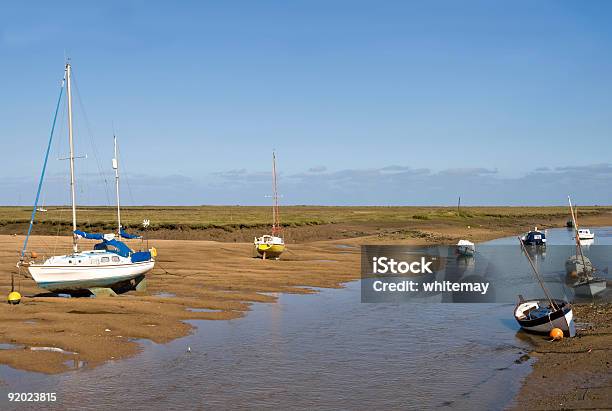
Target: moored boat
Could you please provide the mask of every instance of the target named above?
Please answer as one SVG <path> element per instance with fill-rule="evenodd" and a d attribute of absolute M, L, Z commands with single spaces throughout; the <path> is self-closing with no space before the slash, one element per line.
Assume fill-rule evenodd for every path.
<path fill-rule="evenodd" d="M 456 250 L 459 255 L 469 256 L 473 256 L 475 253 L 475 245 L 474 243 L 469 241 L 470 240 L 463 240 L 463 239 L 458 242 L 456 246 Z"/>
<path fill-rule="evenodd" d="M 575 333 L 575 328 L 573 320 L 573 311 L 571 305 L 565 301 L 556 299 L 550 300 L 546 299 L 524 300 L 519 295 L 519 302 L 516 306 L 514 312 L 515 318 L 521 328 L 529 332 L 547 334 L 554 328 L 560 328 L 566 334 L 573 337 Z"/>
<path fill-rule="evenodd" d="M 590 240 L 594 239 L 595 235 L 594 233 L 589 230 L 591 229 L 589 229 L 582 228 L 577 230 L 577 234 L 580 240 Z"/>
<path fill-rule="evenodd" d="M 141 237 L 126 232 L 122 229 L 119 196 L 119 178 L 116 140 L 115 141 L 115 157 L 113 163 L 116 179 L 117 209 L 117 232 L 108 234 L 88 233 L 77 229 L 77 213 L 74 162 L 75 157 L 74 152 L 72 118 L 71 65 L 67 63 L 65 69 L 65 76 L 62 88 L 66 85 L 68 112 L 68 132 L 70 152 L 70 182 L 72 213 L 72 253 L 50 257 L 41 262 L 36 261 L 35 253 L 31 253 L 31 261 L 25 261 L 28 240 L 33 226 L 39 198 L 53 136 L 54 122 L 48 146 L 30 223 L 18 265 L 26 267 L 39 287 L 52 291 L 89 290 L 93 292 L 98 288 L 109 288 L 129 282 L 135 287 L 144 288 L 144 275 L 153 269 L 155 263 L 156 249 L 134 251 L 120 239 L 137 239 Z M 92 250 L 79 251 L 79 239 L 99 240 Z M 57 107 L 61 101 L 61 91 Z"/>
<path fill-rule="evenodd" d="M 546 235 L 545 231 L 538 230 L 535 226 L 534 230 L 530 231 L 522 236 L 520 239 L 523 245 L 528 246 L 536 246 L 541 247 L 546 246 Z"/>
<path fill-rule="evenodd" d="M 607 281 L 605 278 L 597 277 L 589 275 L 580 278 L 575 282 L 571 286 L 573 289 L 576 296 L 583 297 L 593 298 L 607 289 Z"/>
<path fill-rule="evenodd" d="M 592 234 L 589 229 L 579 229 L 577 221 L 577 214 L 572 204 L 571 199 L 568 195 L 568 199 L 573 226 L 575 229 L 576 254 L 571 256 L 566 260 L 565 265 L 567 275 L 566 281 L 573 290 L 575 295 L 581 297 L 588 297 L 592 298 L 606 290 L 607 286 L 607 279 L 595 276 L 596 270 L 590 259 L 584 255 L 583 248 L 583 243 L 586 242 L 590 243 L 594 242 Z M 587 240 L 582 240 L 585 235 Z"/>
<path fill-rule="evenodd" d="M 570 277 L 576 277 L 592 273 L 594 269 L 592 263 L 589 258 L 583 255 L 576 254 L 569 257 L 565 262 L 565 266 L 566 274 Z"/>
<path fill-rule="evenodd" d="M 254 243 L 258 254 L 265 258 L 270 258 L 277 259 L 284 252 L 285 248 L 284 240 L 280 237 L 273 235 L 263 235 L 263 236 L 256 238 Z"/>
<path fill-rule="evenodd" d="M 525 300 L 520 294 L 518 304 L 516 305 L 513 313 L 517 322 L 522 329 L 529 332 L 538 333 L 548 333 L 554 328 L 560 328 L 567 335 L 571 337 L 575 336 L 575 325 L 573 319 L 573 311 L 569 302 L 552 298 L 529 254 L 523 241 L 519 236 L 519 241 L 536 279 L 545 295 L 545 298 L 540 298 Z"/>
<path fill-rule="evenodd" d="M 280 223 L 279 202 L 279 198 L 277 186 L 276 161 L 275 153 L 273 152 L 272 182 L 273 186 L 273 219 L 271 233 L 263 235 L 254 239 L 254 246 L 256 253 L 264 259 L 279 259 L 281 254 L 285 251 L 285 245 L 284 240 L 282 237 L 282 229 Z"/>

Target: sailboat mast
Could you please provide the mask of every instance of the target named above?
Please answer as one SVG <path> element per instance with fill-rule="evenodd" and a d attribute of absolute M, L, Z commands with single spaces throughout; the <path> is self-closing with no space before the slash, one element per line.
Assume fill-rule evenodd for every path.
<path fill-rule="evenodd" d="M 577 257 L 580 256 L 582 261 L 583 266 L 583 270 L 586 271 L 586 263 L 583 251 L 582 250 L 580 238 L 578 230 L 577 219 L 577 211 L 575 212 L 571 202 L 570 196 L 568 196 L 568 200 L 569 204 L 574 227 Z"/>
<path fill-rule="evenodd" d="M 273 151 L 273 193 L 273 222 L 272 233 L 273 235 L 277 234 L 280 230 L 279 211 L 278 196 L 276 167 L 275 152 Z"/>
<path fill-rule="evenodd" d="M 76 214 L 76 204 L 75 183 L 74 160 L 75 158 L 74 153 L 73 132 L 72 109 L 71 80 L 71 65 L 66 63 L 67 98 L 68 108 L 68 122 L 69 142 L 70 154 L 69 158 L 70 162 L 70 176 L 71 198 L 72 212 L 73 234 L 73 251 L 78 253 L 77 236 L 73 232 L 77 229 Z"/>
<path fill-rule="evenodd" d="M 558 308 L 554 301 L 551 297 L 541 278 L 540 277 L 539 273 L 532 260 L 523 242 L 519 236 L 519 242 L 524 253 L 525 254 L 537 280 L 550 304 L 556 311 Z"/>
<path fill-rule="evenodd" d="M 572 219 L 574 228 L 575 239 L 576 245 L 577 253 L 582 254 L 582 251 L 580 241 L 576 216 L 572 205 L 570 196 L 568 196 L 568 200 Z"/>
<path fill-rule="evenodd" d="M 113 169 L 115 170 L 116 202 L 117 206 L 117 210 L 118 236 L 121 236 L 121 220 L 120 201 L 119 178 L 118 164 L 117 145 L 117 141 L 116 136 L 112 136 L 114 137 L 114 157 L 112 163 Z"/>

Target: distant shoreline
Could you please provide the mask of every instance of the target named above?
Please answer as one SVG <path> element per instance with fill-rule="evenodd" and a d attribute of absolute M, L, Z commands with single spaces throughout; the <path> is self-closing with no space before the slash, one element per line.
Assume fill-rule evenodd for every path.
<path fill-rule="evenodd" d="M 568 207 L 461 207 L 458 212 L 456 207 L 385 207 L 284 206 L 280 210 L 281 222 L 288 242 L 304 242 L 374 236 L 392 239 L 428 237 L 430 241 L 442 241 L 454 239 L 458 235 L 479 241 L 484 233 L 487 240 L 492 236 L 482 231 L 493 231 L 501 236 L 526 231 L 536 225 L 543 228 L 563 226 L 569 217 Z M 126 229 L 146 235 L 149 239 L 210 240 L 225 242 L 248 242 L 269 228 L 271 223 L 271 208 L 260 206 L 202 206 L 198 207 L 127 207 L 122 210 L 122 224 Z M 33 231 L 34 235 L 70 235 L 72 227 L 69 208 L 48 206 L 46 212 L 38 213 Z M 116 230 L 116 216 L 114 207 L 80 207 L 77 212 L 77 223 L 80 229 L 96 232 L 110 232 Z M 16 235 L 25 234 L 31 217 L 31 209 L 15 207 L 0 207 L 0 234 Z M 607 220 L 612 220 L 612 207 L 579 207 L 580 222 L 586 224 L 605 225 Z M 141 224 L 145 218 L 152 223 L 145 233 L 142 229 Z"/>

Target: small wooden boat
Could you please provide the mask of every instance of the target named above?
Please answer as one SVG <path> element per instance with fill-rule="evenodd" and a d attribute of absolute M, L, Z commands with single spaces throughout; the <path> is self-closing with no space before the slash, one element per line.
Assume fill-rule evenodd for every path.
<path fill-rule="evenodd" d="M 456 246 L 456 250 L 459 255 L 469 256 L 473 256 L 475 253 L 475 245 L 474 243 L 463 239 L 458 242 Z"/>
<path fill-rule="evenodd" d="M 575 325 L 573 319 L 573 313 L 571 305 L 567 302 L 559 299 L 552 299 L 532 260 L 522 239 L 519 236 L 519 241 L 537 280 L 544 293 L 546 298 L 541 298 L 529 300 L 525 300 L 522 295 L 519 295 L 519 301 L 514 310 L 514 316 L 520 327 L 527 332 L 540 333 L 548 333 L 554 328 L 560 328 L 567 335 L 571 337 L 575 336 Z"/>
<path fill-rule="evenodd" d="M 526 246 L 536 246 L 541 247 L 546 246 L 546 235 L 545 231 L 539 231 L 535 226 L 534 230 L 530 231 L 521 237 L 520 238 L 522 244 Z"/>
<path fill-rule="evenodd" d="M 522 329 L 529 332 L 547 334 L 554 328 L 560 328 L 566 334 L 570 336 L 575 336 L 575 329 L 573 321 L 573 313 L 571 305 L 566 301 L 555 299 L 551 300 L 545 299 L 525 300 L 519 295 L 519 302 L 516 306 L 514 312 L 515 318 Z"/>

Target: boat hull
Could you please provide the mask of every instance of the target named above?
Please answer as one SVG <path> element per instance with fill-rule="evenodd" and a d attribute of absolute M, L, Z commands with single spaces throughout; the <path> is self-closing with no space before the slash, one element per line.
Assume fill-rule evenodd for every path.
<path fill-rule="evenodd" d="M 522 318 L 519 314 L 530 307 L 536 306 L 540 306 L 546 302 L 542 300 L 521 301 L 515 308 L 515 318 L 522 329 L 531 333 L 548 334 L 554 328 L 559 328 L 568 335 L 573 336 L 575 333 L 575 328 L 573 320 L 573 312 L 571 306 L 566 302 L 559 300 L 554 300 L 555 304 L 561 308 L 552 312 L 548 315 L 534 318 L 530 318 L 526 316 Z"/>
<path fill-rule="evenodd" d="M 539 231 L 531 231 L 520 238 L 522 242 L 525 246 L 546 247 L 546 233 Z"/>
<path fill-rule="evenodd" d="M 607 279 L 590 279 L 585 281 L 575 283 L 572 287 L 576 296 L 585 297 L 593 297 L 602 292 L 606 290 L 607 286 Z"/>
<path fill-rule="evenodd" d="M 457 252 L 459 255 L 468 256 L 474 256 L 475 252 L 475 249 L 473 245 L 472 246 L 466 245 L 459 245 L 457 246 L 456 247 Z"/>
<path fill-rule="evenodd" d="M 90 265 L 68 266 L 30 265 L 28 271 L 39 287 L 52 291 L 68 291 L 81 290 L 98 287 L 111 287 L 117 284 L 134 279 L 152 270 L 154 267 L 155 262 L 152 260 L 143 262 L 124 264 L 98 266 Z"/>
<path fill-rule="evenodd" d="M 285 244 L 256 244 L 255 246 L 257 253 L 263 257 L 268 258 L 277 258 L 284 252 L 285 248 Z"/>

